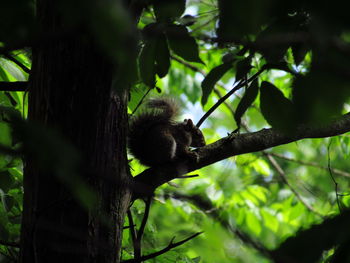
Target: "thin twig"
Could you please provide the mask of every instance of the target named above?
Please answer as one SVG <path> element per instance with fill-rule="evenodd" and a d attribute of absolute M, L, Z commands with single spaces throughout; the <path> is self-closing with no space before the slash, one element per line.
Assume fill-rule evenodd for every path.
<path fill-rule="evenodd" d="M 230 91 L 216 102 L 204 115 L 198 122 L 196 125 L 197 127 L 201 127 L 200 126 L 206 119 L 208 117 L 228 98 L 238 90 L 246 85 L 251 82 L 255 80 L 266 68 L 263 66 L 260 70 L 251 77 L 245 81 L 244 80 L 240 80 L 236 86 Z"/>
<path fill-rule="evenodd" d="M 314 209 L 314 208 L 305 202 L 299 194 L 289 183 L 286 177 L 285 173 L 276 160 L 273 158 L 272 154 L 265 151 L 261 152 L 266 156 L 268 160 L 271 164 L 276 170 L 281 177 L 285 184 L 289 187 L 296 197 L 298 199 L 299 199 L 302 204 L 308 209 L 312 212 L 316 214 L 322 218 L 324 218 L 324 216 L 315 210 Z M 233 115 L 234 115 L 234 112 L 228 104 L 227 106 Z M 249 131 L 248 127 L 245 126 L 245 125 L 241 125 L 245 128 L 245 130 Z M 220 92 L 216 91 L 217 95 L 220 96 Z"/>
<path fill-rule="evenodd" d="M 209 199 L 205 199 L 199 195 L 190 195 L 192 196 L 182 194 L 177 192 L 173 192 L 170 196 L 176 199 L 185 200 L 190 202 L 215 220 L 217 220 L 223 227 L 227 229 L 233 234 L 237 236 L 241 241 L 250 246 L 254 248 L 262 254 L 270 258 L 270 252 L 258 241 L 253 239 L 249 235 L 237 228 L 233 227 L 227 219 L 222 216 L 222 211 L 218 208 L 213 205 Z"/>
<path fill-rule="evenodd" d="M 133 245 L 134 251 L 134 255 L 135 253 L 136 241 L 136 232 L 134 223 L 132 215 L 130 208 L 129 209 L 127 213 L 129 224 L 129 231 Z"/>
<path fill-rule="evenodd" d="M 185 239 L 178 242 L 173 243 L 173 241 L 175 237 L 173 238 L 172 239 L 168 245 L 168 246 L 161 250 L 142 257 L 141 256 L 140 261 L 133 259 L 122 261 L 122 263 L 136 263 L 154 258 L 163 254 L 169 251 L 174 248 L 179 246 L 189 241 L 194 238 L 203 233 L 204 232 L 198 232 Z"/>
<path fill-rule="evenodd" d="M 267 67 L 263 66 L 261 69 L 247 80 L 238 82 L 235 87 L 224 96 L 219 99 L 203 116 L 198 122 L 195 126 L 200 127 L 202 124 L 222 103 L 234 93 L 238 90 L 246 85 L 247 85 L 258 77 L 261 73 L 265 71 Z M 192 70 L 201 73 L 205 78 L 206 74 L 204 71 L 197 67 L 192 65 L 187 62 L 172 56 L 171 58 L 187 67 Z"/>
<path fill-rule="evenodd" d="M 191 31 L 191 33 L 192 33 L 201 29 L 213 22 L 214 22 L 214 20 L 218 18 L 218 15 L 213 16 L 211 19 L 210 19 L 204 23 L 198 26 Z"/>
<path fill-rule="evenodd" d="M 330 152 L 330 148 L 332 143 L 332 139 L 331 138 L 327 148 L 328 162 L 328 167 L 329 173 L 333 182 L 335 186 L 336 201 L 338 206 L 339 212 L 341 213 L 342 211 L 340 202 L 339 198 L 338 189 L 338 184 L 333 175 L 333 173 L 331 167 Z"/>
<path fill-rule="evenodd" d="M 153 88 L 149 88 L 145 94 L 143 96 L 135 108 L 131 114 L 132 115 L 134 114 L 141 105 L 148 94 L 151 90 Z"/>
<path fill-rule="evenodd" d="M 325 170 L 329 170 L 329 167 L 323 166 L 320 165 L 314 162 L 307 162 L 290 158 L 280 154 L 274 153 L 268 153 L 271 155 L 278 158 L 288 161 L 297 163 L 302 165 L 315 167 L 318 168 Z M 331 168 L 333 173 L 336 174 L 347 177 L 350 177 L 350 173 L 337 169 L 333 168 Z"/>
<path fill-rule="evenodd" d="M 145 202 L 145 210 L 143 218 L 138 232 L 137 233 L 137 239 L 141 240 L 145 229 L 146 224 L 148 220 L 150 209 L 151 205 L 152 197 L 148 197 Z"/>
<path fill-rule="evenodd" d="M 134 228 L 133 230 L 134 234 L 132 234 L 134 251 L 134 258 L 136 262 L 142 262 L 141 258 L 142 252 L 142 239 L 144 232 L 146 224 L 148 220 L 150 209 L 152 198 L 153 197 L 148 197 L 145 201 L 145 209 L 142 221 L 139 229 L 136 234 L 136 230 Z M 130 213 L 130 217 L 128 213 L 128 217 L 132 219 L 131 212 Z M 133 221 L 129 219 L 129 224 Z"/>
<path fill-rule="evenodd" d="M 283 170 L 276 160 L 275 161 L 274 157 L 264 151 L 263 152 L 263 153 L 267 158 L 272 165 L 280 176 L 285 184 L 287 185 L 296 197 L 307 209 L 324 219 L 326 217 L 317 211 L 311 206 L 303 200 L 303 199 L 300 195 L 292 186 L 289 182 L 284 171 Z"/>

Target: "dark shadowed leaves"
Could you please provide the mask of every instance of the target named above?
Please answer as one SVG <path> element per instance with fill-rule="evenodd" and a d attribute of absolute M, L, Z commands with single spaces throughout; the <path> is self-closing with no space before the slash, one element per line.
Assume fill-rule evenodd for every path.
<path fill-rule="evenodd" d="M 249 57 L 238 62 L 236 68 L 236 77 L 235 75 L 236 82 L 240 80 L 248 74 L 252 67 L 251 62 L 251 58 Z"/>
<path fill-rule="evenodd" d="M 295 106 L 298 119 L 303 123 L 324 124 L 341 115 L 342 113 L 343 106 L 350 94 L 348 81 L 335 74 L 331 74 L 332 67 L 328 70 L 330 71 L 316 70 L 305 76 L 300 76 L 294 81 L 293 88 L 293 101 Z"/>
<path fill-rule="evenodd" d="M 250 107 L 255 100 L 258 94 L 259 88 L 258 84 L 258 80 L 254 80 L 251 85 L 247 88 L 245 93 L 239 103 L 235 112 L 234 117 L 237 124 L 238 129 L 239 128 L 241 123 L 241 119 L 244 114 L 248 108 L 249 107 Z"/>
<path fill-rule="evenodd" d="M 202 60 L 200 59 L 199 55 L 198 46 L 194 38 L 190 36 L 188 31 L 186 27 L 184 26 L 176 25 L 172 25 L 166 28 L 166 35 L 168 39 L 169 44 L 172 51 L 177 55 L 188 61 L 202 63 L 204 64 Z"/>
<path fill-rule="evenodd" d="M 309 50 L 309 49 L 306 45 L 300 44 L 295 44 L 291 46 L 293 56 L 295 64 L 298 65 L 303 61 L 306 55 Z"/>
<path fill-rule="evenodd" d="M 284 29 L 282 25 L 277 23 L 274 23 L 265 29 L 258 37 L 256 41 L 257 49 L 264 57 L 268 62 L 273 63 L 280 62 L 283 58 L 287 51 L 289 46 L 285 39 L 286 37 L 284 34 L 288 33 Z"/>
<path fill-rule="evenodd" d="M 203 81 L 201 85 L 202 87 L 202 93 L 203 93 L 201 102 L 203 106 L 204 105 L 206 104 L 208 98 L 214 87 L 214 86 L 226 72 L 232 68 L 232 64 L 230 63 L 224 63 L 212 69 L 208 74 Z"/>
<path fill-rule="evenodd" d="M 146 41 L 141 52 L 139 59 L 139 63 L 140 75 L 143 82 L 150 87 L 154 87 L 155 85 L 155 71 L 156 73 L 155 63 L 156 41 L 154 40 L 149 40 L 147 41 Z"/>
<path fill-rule="evenodd" d="M 12 175 L 6 170 L 0 172 L 0 188 L 2 191 L 6 193 L 9 189 L 11 189 L 15 182 Z"/>
<path fill-rule="evenodd" d="M 299 53 L 295 53 L 297 61 L 301 61 L 305 55 L 304 51 L 300 50 L 303 46 L 305 49 L 305 44 L 308 35 L 306 27 L 307 22 L 307 17 L 302 13 L 293 15 L 286 14 L 281 16 L 272 23 L 267 27 L 259 34 L 255 43 L 257 52 L 258 51 L 261 53 L 269 63 L 274 63 L 282 61 L 283 58 L 287 51 L 289 47 L 294 46 L 294 51 L 297 51 Z M 298 46 L 299 50 L 296 50 Z"/>
<path fill-rule="evenodd" d="M 164 34 L 162 34 L 158 36 L 156 44 L 155 58 L 156 66 L 156 71 L 157 75 L 161 78 L 165 76 L 168 73 L 170 65 L 170 55 L 166 38 Z"/>
<path fill-rule="evenodd" d="M 350 239 L 350 231 L 348 225 L 350 218 L 350 211 L 347 211 L 333 218 L 325 220 L 322 224 L 313 226 L 306 230 L 300 232 L 294 237 L 288 239 L 277 249 L 272 252 L 273 257 L 277 263 L 291 262 L 308 263 L 318 262 L 323 252 L 337 246 L 345 243 L 349 243 Z M 346 254 L 349 259 L 349 252 L 348 248 Z M 344 263 L 349 261 L 340 261 Z"/>
<path fill-rule="evenodd" d="M 262 25 L 264 25 L 268 19 L 267 11 L 269 4 L 267 1 L 251 0 L 227 1 L 225 0 L 219 0 L 219 26 L 217 30 L 218 37 L 222 40 L 231 42 L 239 39 L 250 34 L 254 34 L 260 31 Z"/>
<path fill-rule="evenodd" d="M 179 17 L 184 13 L 185 9 L 186 1 L 184 0 L 166 0 L 168 1 L 160 0 L 153 0 L 153 4 L 154 10 L 157 20 L 158 21 L 171 21 Z"/>
<path fill-rule="evenodd" d="M 0 35 L 0 41 L 10 45 L 14 43 L 17 44 L 20 42 L 28 42 L 31 38 L 34 31 L 35 17 L 35 6 L 33 1 L 29 0 L 18 0 L 16 1 L 2 1 L 1 6 L 1 12 Z"/>
<path fill-rule="evenodd" d="M 277 87 L 267 81 L 263 81 L 260 87 L 260 105 L 261 111 L 266 121 L 274 128 L 287 133 L 292 131 L 293 127 L 295 127 L 294 108 L 292 102 L 286 98 L 283 94 Z"/>

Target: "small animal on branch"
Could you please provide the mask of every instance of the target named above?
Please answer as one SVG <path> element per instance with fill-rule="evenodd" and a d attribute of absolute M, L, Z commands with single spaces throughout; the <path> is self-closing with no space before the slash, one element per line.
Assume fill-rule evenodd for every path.
<path fill-rule="evenodd" d="M 147 104 L 147 110 L 133 117 L 129 125 L 128 146 L 131 153 L 135 158 L 139 160 L 141 164 L 148 166 L 156 166 L 182 159 L 186 159 L 192 161 L 198 161 L 198 155 L 196 151 L 191 151 L 190 147 L 200 147 L 205 146 L 205 139 L 200 129 L 194 125 L 191 119 L 185 119 L 182 123 L 175 120 L 179 113 L 179 106 L 173 99 L 167 98 L 150 99 Z"/>

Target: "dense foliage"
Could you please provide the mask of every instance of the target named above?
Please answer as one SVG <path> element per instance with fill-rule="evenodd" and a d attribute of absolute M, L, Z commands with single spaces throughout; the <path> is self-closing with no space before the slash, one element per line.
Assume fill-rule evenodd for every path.
<path fill-rule="evenodd" d="M 66 20 L 74 27 L 92 17 L 105 19 L 87 27 L 100 40 L 101 48 L 110 55 L 117 46 L 118 53 L 111 57 L 119 63 L 127 63 L 124 81 L 133 82 L 130 92 L 129 114 L 133 113 L 146 98 L 166 94 L 180 100 L 184 117 L 199 121 L 204 114 L 209 112 L 201 127 L 209 144 L 226 136 L 252 132 L 271 127 L 277 131 L 292 136 L 301 129 L 312 126 L 318 128 L 330 125 L 349 110 L 350 78 L 348 67 L 350 56 L 350 24 L 345 10 L 337 0 L 331 5 L 313 1 L 274 1 L 246 0 L 234 1 L 192 0 L 150 1 L 134 0 L 135 6 L 145 8 L 134 32 L 125 14 L 125 25 L 121 23 L 120 10 L 115 13 L 87 8 L 85 16 Z M 350 237 L 346 224 L 350 216 L 346 209 L 350 205 L 348 164 L 350 137 L 346 134 L 330 138 L 307 139 L 261 151 L 235 156 L 193 172 L 196 177 L 175 180 L 158 188 L 150 207 L 141 200 L 134 201 L 125 224 L 122 254 L 123 260 L 133 259 L 135 248 L 134 225 L 142 226 L 145 210 L 150 209 L 142 241 L 142 255 L 151 254 L 197 233 L 201 234 L 148 261 L 155 262 L 263 262 L 294 260 L 289 262 L 345 262 L 350 255 L 346 250 Z M 30 1 L 21 0 L 22 5 L 8 4 L 8 12 L 25 13 L 13 23 L 13 18 L 9 15 L 2 17 L 5 26 L 0 27 L 0 106 L 0 198 L 0 263 L 16 259 L 20 234 L 20 222 L 22 207 L 22 162 L 20 158 L 21 141 L 16 137 L 16 126 L 12 126 L 13 110 L 26 118 L 26 87 L 22 81 L 28 81 L 32 50 L 22 48 L 42 40 L 37 34 L 33 20 Z M 114 38 L 127 36 L 132 31 L 138 44 L 138 63 L 121 56 L 125 43 Z M 130 164 L 134 176 L 146 169 L 133 159 Z M 62 1 L 67 17 L 78 10 L 68 2 Z M 211 108 L 224 97 L 218 108 Z M 128 29 L 119 29 L 113 22 Z M 109 37 L 110 31 L 117 35 Z"/>

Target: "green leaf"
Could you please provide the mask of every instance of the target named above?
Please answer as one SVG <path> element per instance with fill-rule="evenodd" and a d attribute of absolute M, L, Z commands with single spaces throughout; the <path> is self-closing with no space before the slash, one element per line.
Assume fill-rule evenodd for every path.
<path fill-rule="evenodd" d="M 156 67 L 156 71 L 158 75 L 160 78 L 164 77 L 168 73 L 170 66 L 170 55 L 166 38 L 164 34 L 162 34 L 157 38 L 156 47 L 155 57 Z"/>
<path fill-rule="evenodd" d="M 203 106 L 204 105 L 205 105 L 209 96 L 213 89 L 216 82 L 220 80 L 220 79 L 228 70 L 232 68 L 232 64 L 230 63 L 224 63 L 212 69 L 208 74 L 203 81 L 201 85 L 202 89 L 202 93 L 203 93 L 201 102 Z"/>
<path fill-rule="evenodd" d="M 272 127 L 285 132 L 291 132 L 295 125 L 294 112 L 294 108 L 292 102 L 286 98 L 280 90 L 272 84 L 266 81 L 261 83 L 260 92 L 260 105 L 261 111 L 265 119 Z"/>
<path fill-rule="evenodd" d="M 259 88 L 258 84 L 258 80 L 256 78 L 251 84 L 246 90 L 246 91 L 239 103 L 235 112 L 234 117 L 238 127 L 239 128 L 241 123 L 241 119 L 244 114 L 248 108 L 249 107 L 250 107 L 255 100 L 258 94 Z"/>
<path fill-rule="evenodd" d="M 155 58 L 156 42 L 153 40 L 150 40 L 146 41 L 139 58 L 139 67 L 141 78 L 144 83 L 150 87 L 154 87 L 155 85 Z"/>
<path fill-rule="evenodd" d="M 0 80 L 5 81 L 9 81 L 8 73 L 4 70 L 4 69 L 0 64 Z"/>
<path fill-rule="evenodd" d="M 185 26 L 177 25 L 172 25 L 166 28 L 166 35 L 168 39 L 169 45 L 173 52 L 177 55 L 188 61 L 201 63 L 204 64 L 204 62 L 200 59 L 199 55 L 198 46 L 194 38 L 190 36 L 188 31 L 186 27 Z"/>
<path fill-rule="evenodd" d="M 153 3 L 154 11 L 158 22 L 159 21 L 171 21 L 179 17 L 183 14 L 185 10 L 186 2 L 185 0 L 165 0 L 167 1 L 161 0 L 154 0 Z"/>
<path fill-rule="evenodd" d="M 261 224 L 256 216 L 251 212 L 247 212 L 246 215 L 246 224 L 249 229 L 257 236 L 261 233 L 262 229 Z"/>
<path fill-rule="evenodd" d="M 0 122 L 0 144 L 7 146 L 11 146 L 12 139 L 11 134 L 11 130 L 8 124 L 4 122 Z"/>

